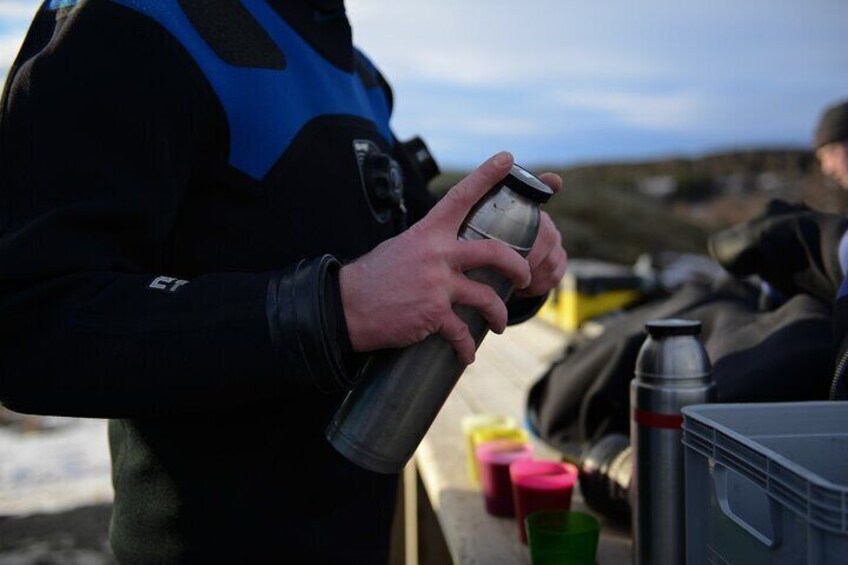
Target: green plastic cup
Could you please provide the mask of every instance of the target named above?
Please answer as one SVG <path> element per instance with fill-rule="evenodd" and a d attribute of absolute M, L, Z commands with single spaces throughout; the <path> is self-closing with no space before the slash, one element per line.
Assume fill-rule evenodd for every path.
<path fill-rule="evenodd" d="M 532 565 L 594 565 L 600 530 L 600 524 L 596 518 L 584 512 L 556 510 L 533 512 L 525 518 L 525 522 L 528 536 Z"/>

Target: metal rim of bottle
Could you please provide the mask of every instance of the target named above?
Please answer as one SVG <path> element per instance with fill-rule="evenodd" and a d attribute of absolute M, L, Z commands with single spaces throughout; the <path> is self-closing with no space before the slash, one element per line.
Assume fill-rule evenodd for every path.
<path fill-rule="evenodd" d="M 523 196 L 541 204 L 546 203 L 554 193 L 552 189 L 536 176 L 517 164 L 513 164 L 509 173 L 500 181 L 496 185 L 504 185 L 510 188 L 517 193 Z"/>
<path fill-rule="evenodd" d="M 693 320 L 673 318 L 653 320 L 646 322 L 644 327 L 649 336 L 656 339 L 660 338 L 676 336 L 696 336 L 700 334 L 702 329 L 702 323 L 697 320 Z"/>

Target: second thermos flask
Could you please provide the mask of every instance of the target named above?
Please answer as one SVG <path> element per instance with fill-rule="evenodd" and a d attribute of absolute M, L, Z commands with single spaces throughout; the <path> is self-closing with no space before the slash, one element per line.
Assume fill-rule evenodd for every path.
<path fill-rule="evenodd" d="M 359 466 L 381 473 L 399 472 L 412 456 L 465 368 L 460 362 L 452 346 L 439 335 L 431 335 L 423 341 L 402 349 L 386 350 L 372 356 L 364 369 L 362 380 L 347 396 L 326 429 L 327 438 L 337 451 Z M 526 257 L 534 243 L 539 229 L 539 206 L 551 197 L 553 191 L 539 179 L 515 164 L 508 175 L 486 194 L 468 215 L 458 235 L 461 240 L 497 239 L 501 241 Z M 489 285 L 505 300 L 513 293 L 512 282 L 499 273 L 489 269 L 476 269 L 465 274 L 470 278 Z M 488 326 L 476 309 L 456 305 L 455 310 L 467 325 L 478 347 L 488 330 Z"/>
<path fill-rule="evenodd" d="M 714 401 L 715 392 L 708 355 L 697 337 L 702 326 L 699 321 L 668 319 L 646 323 L 648 335 L 638 355 L 630 393 L 632 415 L 631 428 L 631 443 L 633 451 L 633 475 L 631 480 L 634 559 L 635 565 L 678 565 L 685 562 L 683 447 L 681 443 L 682 407 L 689 405 Z"/>

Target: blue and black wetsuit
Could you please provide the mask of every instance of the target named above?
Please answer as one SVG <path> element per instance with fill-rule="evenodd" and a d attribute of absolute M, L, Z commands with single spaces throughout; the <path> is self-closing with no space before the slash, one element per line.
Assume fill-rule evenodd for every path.
<path fill-rule="evenodd" d="M 848 217 L 844 214 L 823 213 L 803 205 L 772 200 L 762 215 L 746 223 L 715 234 L 709 243 L 713 256 L 729 271 L 739 277 L 754 275 L 761 277 L 770 293 L 770 300 L 782 302 L 798 293 L 808 294 L 828 304 L 833 303 L 833 338 L 831 358 L 835 355 L 834 373 L 831 379 L 828 396 L 832 399 L 848 400 Z M 819 396 L 824 396 L 817 372 L 804 375 L 804 383 Z"/>
<path fill-rule="evenodd" d="M 7 80 L 0 123 L 0 402 L 24 412 L 109 418 L 116 498 L 110 536 L 116 556 L 123 563 L 183 563 L 348 562 L 379 563 L 386 555 L 397 479 L 360 470 L 335 453 L 322 436 L 325 425 L 355 373 L 338 293 L 337 262 L 354 259 L 397 232 L 399 210 L 377 211 L 363 184 L 358 144 L 395 155 L 399 147 L 390 130 L 391 92 L 382 77 L 354 47 L 342 3 L 277 0 L 47 0 L 38 12 Z M 412 172 L 406 175 L 405 213 L 413 223 L 434 201 Z"/>

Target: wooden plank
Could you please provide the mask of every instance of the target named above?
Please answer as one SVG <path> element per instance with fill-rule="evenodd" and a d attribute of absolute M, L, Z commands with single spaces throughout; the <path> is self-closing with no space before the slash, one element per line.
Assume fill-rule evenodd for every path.
<path fill-rule="evenodd" d="M 561 330 L 540 320 L 533 319 L 523 324 L 509 327 L 502 337 L 505 345 L 518 347 L 530 354 L 529 359 L 542 362 L 546 366 L 551 362 L 561 356 L 563 346 L 570 337 Z"/>
<path fill-rule="evenodd" d="M 524 324 L 508 328 L 504 335 L 488 335 L 481 347 L 481 354 L 490 362 L 497 365 L 507 378 L 513 381 L 525 390 L 543 374 L 553 361 L 561 357 L 568 336 L 561 331 L 541 321 L 532 320 Z"/>
<path fill-rule="evenodd" d="M 478 353 L 476 362 L 465 372 L 457 388 L 475 412 L 490 411 L 511 415 L 522 422 L 524 410 L 524 399 L 529 388 L 549 367 L 552 359 L 558 358 L 562 351 L 567 336 L 543 323 L 533 320 L 525 324 L 508 328 L 503 335 L 490 334 L 484 341 Z"/>
<path fill-rule="evenodd" d="M 513 381 L 506 377 L 499 365 L 492 363 L 488 357 L 479 354 L 476 363 L 466 371 L 457 386 L 457 391 L 465 400 L 475 413 L 486 412 L 513 416 L 520 423 L 523 418 L 523 406 L 524 402 L 523 389 Z"/>
<path fill-rule="evenodd" d="M 465 415 L 482 412 L 511 415 L 519 421 L 523 421 L 525 397 L 529 387 L 561 353 L 567 337 L 541 321 L 532 320 L 522 325 L 509 329 L 502 336 L 490 335 L 484 342 L 477 355 L 477 362 L 468 369 L 445 404 L 416 454 L 416 461 L 425 489 L 440 523 L 454 562 L 458 564 L 529 563 L 529 551 L 519 540 L 515 520 L 490 516 L 485 512 L 481 492 L 467 478 L 461 420 Z M 630 563 L 629 533 L 604 524 L 598 554 L 598 564 Z M 557 453 L 539 442 L 534 442 L 535 456 L 541 458 L 559 458 Z M 586 511 L 582 497 L 576 490 L 572 508 Z"/>
<path fill-rule="evenodd" d="M 454 394 L 447 401 L 416 454 L 418 469 L 431 503 L 440 523 L 455 564 L 530 563 L 526 548 L 518 540 L 515 520 L 491 517 L 485 512 L 482 497 L 477 487 L 470 484 L 466 471 L 460 423 L 463 416 L 472 412 L 460 395 Z"/>
<path fill-rule="evenodd" d="M 418 565 L 418 525 L 418 498 L 417 493 L 418 487 L 417 482 L 418 476 L 415 462 L 410 462 L 404 467 L 403 476 L 404 516 L 404 541 L 405 565 Z"/>

